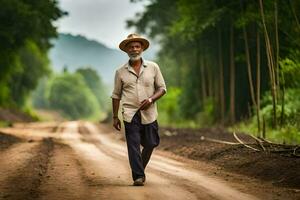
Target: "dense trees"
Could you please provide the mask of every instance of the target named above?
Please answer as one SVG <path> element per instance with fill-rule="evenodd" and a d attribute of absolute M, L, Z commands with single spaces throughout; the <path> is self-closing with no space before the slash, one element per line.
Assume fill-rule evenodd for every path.
<path fill-rule="evenodd" d="M 103 112 L 104 111 L 108 109 L 108 104 L 107 106 L 108 100 L 108 98 L 106 89 L 104 84 L 101 79 L 101 77 L 96 73 L 98 72 L 90 67 L 86 67 L 84 68 L 79 68 L 79 69 L 75 71 L 80 74 L 84 79 L 86 83 L 90 89 L 97 99 L 98 103 L 98 104 L 101 108 Z"/>
<path fill-rule="evenodd" d="M 300 69 L 299 61 L 300 49 L 300 28 L 299 24 L 300 0 L 283 1 L 277 0 L 259 0 L 255 1 L 239 0 L 222 1 L 200 0 L 150 0 L 143 13 L 138 13 L 134 19 L 128 21 L 128 27 L 135 27 L 138 31 L 146 34 L 160 41 L 162 46 L 159 56 L 161 66 L 169 86 L 177 87 L 181 91 L 177 100 L 181 119 L 198 119 L 202 112 L 207 113 L 207 106 L 212 106 L 211 116 L 214 122 L 232 124 L 236 121 L 254 116 L 256 116 L 256 125 L 260 134 L 263 118 L 274 128 L 278 127 L 279 120 L 283 126 L 290 126 L 284 119 L 288 114 L 287 105 L 292 104 L 296 106 L 300 101 L 288 99 L 287 95 L 298 90 L 295 86 L 300 79 L 297 75 Z M 264 108 L 272 106 L 268 111 Z M 299 113 L 294 106 L 294 111 Z M 261 99 L 269 99 L 262 102 Z"/>
<path fill-rule="evenodd" d="M 72 73 L 65 68 L 64 73 L 52 75 L 49 79 L 42 79 L 39 83 L 37 89 L 33 92 L 32 97 L 32 103 L 35 108 L 44 109 L 55 110 L 59 111 L 64 116 L 71 119 L 81 119 L 86 118 L 92 119 L 101 117 L 102 114 L 107 111 L 108 107 L 107 100 L 109 99 L 107 94 L 103 83 L 100 77 L 95 70 L 89 67 L 79 68 L 76 72 Z"/>
<path fill-rule="evenodd" d="M 100 111 L 98 102 L 95 96 L 87 85 L 83 78 L 80 74 L 74 73 L 76 74 L 65 73 L 61 75 L 54 78 L 50 84 L 48 99 L 50 108 L 62 111 L 64 114 L 72 119 L 75 119 L 87 117 L 95 113 Z"/>
<path fill-rule="evenodd" d="M 107 98 L 104 86 L 101 79 L 96 72 L 90 68 L 79 69 L 76 73 L 70 73 L 66 72 L 59 75 L 51 74 L 51 70 L 47 54 L 51 46 L 50 39 L 57 36 L 56 28 L 53 22 L 66 14 L 58 8 L 58 2 L 54 0 L 37 1 L 33 0 L 0 0 L 0 80 L 0 107 L 10 107 L 23 108 L 27 101 L 30 93 L 38 86 L 37 90 L 32 94 L 32 102 L 35 107 L 40 108 L 54 109 L 62 111 L 64 115 L 73 119 L 80 118 L 86 118 L 92 116 L 97 116 L 108 107 L 105 102 Z M 41 80 L 39 79 L 48 75 L 52 75 Z"/>
<path fill-rule="evenodd" d="M 38 78 L 43 76 L 49 73 L 47 51 L 51 46 L 49 39 L 56 36 L 56 27 L 51 23 L 65 14 L 59 9 L 55 0 L 38 1 L 32 0 L 0 0 L 0 69 L 0 106 L 16 106 L 21 107 L 24 103 L 26 97 L 32 89 L 36 86 Z"/>

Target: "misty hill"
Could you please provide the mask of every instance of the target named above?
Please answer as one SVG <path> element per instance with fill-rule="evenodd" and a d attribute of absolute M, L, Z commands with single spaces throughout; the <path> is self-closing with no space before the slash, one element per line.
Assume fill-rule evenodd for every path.
<path fill-rule="evenodd" d="M 70 34 L 59 34 L 59 37 L 55 40 L 53 42 L 54 47 L 50 50 L 49 55 L 54 71 L 62 71 L 65 65 L 69 71 L 74 71 L 78 68 L 84 66 L 90 66 L 97 70 L 100 75 L 105 83 L 111 84 L 113 81 L 115 69 L 124 63 L 125 63 L 128 58 L 127 55 L 120 50 L 114 49 L 109 48 L 98 42 L 93 40 L 89 40 L 81 35 L 74 36 Z M 148 51 L 145 55 L 145 59 L 153 59 L 154 52 Z"/>

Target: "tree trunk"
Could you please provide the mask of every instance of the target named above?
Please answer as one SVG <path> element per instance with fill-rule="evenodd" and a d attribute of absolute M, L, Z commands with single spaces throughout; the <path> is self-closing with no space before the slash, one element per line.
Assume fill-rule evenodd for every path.
<path fill-rule="evenodd" d="M 273 110 L 273 128 L 276 128 L 277 124 L 277 120 L 276 105 L 277 104 L 276 101 L 277 97 L 276 92 L 276 84 L 274 68 L 274 64 L 271 47 L 270 41 L 265 21 L 263 6 L 262 0 L 259 0 L 260 10 L 262 21 L 264 32 L 266 48 L 267 59 L 268 63 L 269 73 L 271 85 L 272 100 Z"/>
<path fill-rule="evenodd" d="M 206 78 L 205 73 L 206 73 L 204 61 L 204 54 L 202 54 L 200 62 L 201 68 L 200 67 L 201 73 L 201 85 L 202 101 L 204 102 L 207 97 L 206 86 Z"/>
<path fill-rule="evenodd" d="M 284 83 L 281 90 L 282 94 L 281 99 L 281 111 L 282 109 L 281 114 L 280 121 L 280 125 L 282 128 L 285 122 L 284 118 L 285 110 L 285 88 Z"/>
<path fill-rule="evenodd" d="M 247 66 L 248 74 L 248 78 L 250 90 L 250 92 L 252 103 L 255 107 L 256 109 L 257 105 L 256 107 L 256 102 L 255 98 L 253 82 L 252 77 L 251 63 L 250 59 L 250 55 L 248 41 L 246 29 L 245 25 L 243 28 L 243 33 L 245 46 L 245 50 Z"/>
<path fill-rule="evenodd" d="M 222 43 L 221 31 L 222 30 L 218 29 L 218 52 L 219 70 L 219 87 L 220 105 L 220 110 L 221 122 L 222 126 L 224 124 L 225 112 L 225 105 L 224 88 L 224 68 L 223 64 Z"/>
<path fill-rule="evenodd" d="M 257 120 L 258 136 L 261 136 L 260 117 L 260 85 L 261 77 L 260 66 L 261 62 L 260 53 L 260 41 L 259 28 L 257 28 L 257 38 L 256 36 L 257 42 L 257 57 L 256 55 L 257 61 L 257 68 L 256 81 L 257 81 L 256 85 L 257 85 L 256 91 L 256 95 L 257 107 L 256 105 L 257 113 Z"/>
<path fill-rule="evenodd" d="M 289 0 L 290 6 L 294 17 L 296 22 L 297 27 L 300 31 L 300 26 L 298 18 L 293 5 L 291 0 Z"/>
<path fill-rule="evenodd" d="M 231 124 L 235 123 L 235 69 L 234 52 L 234 29 L 233 24 L 231 24 L 230 31 L 230 122 Z"/>
<path fill-rule="evenodd" d="M 276 59 L 275 66 L 277 85 L 279 88 L 279 44 L 278 27 L 278 7 L 277 0 L 275 0 L 274 2 L 274 6 L 275 12 L 274 10 L 275 20 L 275 36 L 276 52 Z"/>
<path fill-rule="evenodd" d="M 208 83 L 208 95 L 209 97 L 213 97 L 213 87 L 214 89 L 213 85 L 214 81 L 213 80 L 213 75 L 212 68 L 210 67 L 206 67 L 207 71 Z M 208 65 L 207 62 L 206 65 Z"/>

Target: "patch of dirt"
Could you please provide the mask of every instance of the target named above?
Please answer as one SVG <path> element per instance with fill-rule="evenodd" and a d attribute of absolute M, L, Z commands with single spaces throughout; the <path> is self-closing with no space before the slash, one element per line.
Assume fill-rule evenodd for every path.
<path fill-rule="evenodd" d="M 18 199 L 22 200 L 37 199 L 39 195 L 39 188 L 46 172 L 47 172 L 49 159 L 50 159 L 54 144 L 51 138 L 44 138 L 35 150 L 34 148 L 31 153 L 34 154 L 33 158 L 27 161 L 27 163 L 16 171 L 13 176 L 6 180 L 6 185 L 7 191 L 4 192 L 3 199 Z"/>
<path fill-rule="evenodd" d="M 34 119 L 30 116 L 26 114 L 15 109 L 8 109 L 0 108 L 0 121 L 4 121 L 9 123 L 20 122 L 30 122 L 37 121 Z"/>
<path fill-rule="evenodd" d="M 239 173 L 265 181 L 271 182 L 275 186 L 286 187 L 291 188 L 300 189 L 300 158 L 291 156 L 291 155 L 284 152 L 281 154 L 261 151 L 257 152 L 244 146 L 241 144 L 233 145 L 214 142 L 203 139 L 204 138 L 208 138 L 237 143 L 233 135 L 220 128 L 202 129 L 196 130 L 186 129 L 162 128 L 160 129 L 161 143 L 158 149 L 169 151 L 184 157 L 195 160 L 199 160 L 209 162 L 221 167 L 229 172 Z M 249 136 L 242 134 L 237 134 L 240 139 L 246 143 L 250 143 L 252 147 L 260 149 L 260 146 Z"/>
<path fill-rule="evenodd" d="M 10 135 L 0 132 L 0 151 L 1 151 L 7 148 L 16 143 L 23 141 L 22 139 L 12 135 Z"/>
<path fill-rule="evenodd" d="M 208 137 L 214 135 L 214 138 L 235 142 L 230 134 L 218 133 L 223 130 L 213 129 L 205 129 L 197 131 L 185 130 L 161 129 L 161 147 L 169 151 L 157 151 L 153 156 L 147 172 L 147 184 L 143 189 L 131 187 L 132 181 L 125 144 L 117 140 L 124 136 L 123 131 L 118 135 L 110 125 L 103 129 L 95 127 L 87 122 L 67 122 L 61 124 L 37 123 L 19 124 L 11 128 L 2 129 L 4 133 L 15 135 L 13 136 L 2 134 L 2 139 L 8 141 L 7 143 L 12 145 L 0 152 L 0 199 L 14 200 L 19 199 L 46 199 L 141 199 L 231 199 L 235 197 L 242 199 L 255 199 L 259 197 L 263 199 L 299 199 L 300 190 L 282 187 L 276 187 L 268 182 L 260 181 L 250 177 L 258 175 L 260 179 L 261 174 L 256 174 L 252 167 L 267 169 L 259 165 L 262 160 L 260 154 L 240 145 L 231 145 L 209 142 L 198 136 Z M 251 138 L 244 135 L 238 135 L 244 142 L 251 143 Z M 248 177 L 242 175 L 246 169 L 255 174 L 247 173 Z M 282 186 L 285 180 L 281 180 L 279 186 Z M 270 172 L 260 171 L 270 176 Z M 24 138 L 20 143 L 18 137 Z M 32 140 L 35 134 L 40 135 Z M 173 152 L 183 156 L 176 156 Z M 257 158 L 251 160 L 249 156 Z M 49 134 L 49 130 L 55 132 Z M 106 126 L 102 124 L 97 127 Z M 288 178 L 288 183 L 292 182 Z M 271 154 L 277 156 L 281 155 Z"/>

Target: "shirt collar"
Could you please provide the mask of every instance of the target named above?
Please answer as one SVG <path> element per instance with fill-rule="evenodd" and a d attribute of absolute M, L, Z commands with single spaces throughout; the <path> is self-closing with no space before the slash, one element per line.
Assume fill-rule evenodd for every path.
<path fill-rule="evenodd" d="M 140 69 L 140 73 L 138 74 L 136 74 L 136 73 L 132 67 L 129 62 L 130 62 L 129 60 L 127 64 L 126 67 L 128 70 L 130 72 L 136 75 L 136 76 L 140 76 L 143 72 L 145 67 L 147 67 L 147 66 L 142 58 L 141 57 L 142 62 L 142 66 L 144 66 Z"/>
<path fill-rule="evenodd" d="M 131 69 L 132 67 L 130 64 L 130 59 L 127 63 L 126 67 L 127 69 Z M 147 67 L 147 65 L 143 58 L 141 58 L 142 62 L 142 66 L 145 67 Z"/>

